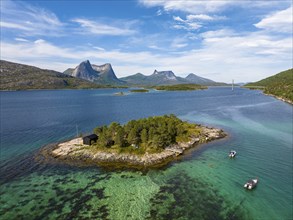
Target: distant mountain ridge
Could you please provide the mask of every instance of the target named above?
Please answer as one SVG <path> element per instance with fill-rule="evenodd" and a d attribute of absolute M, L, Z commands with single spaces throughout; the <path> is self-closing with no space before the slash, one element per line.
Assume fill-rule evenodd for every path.
<path fill-rule="evenodd" d="M 155 70 L 152 75 L 147 76 L 140 73 L 139 73 L 129 76 L 121 78 L 119 79 L 131 85 L 145 85 L 149 86 L 164 85 L 186 84 L 191 84 L 189 83 L 208 86 L 221 85 L 228 85 L 224 83 L 219 83 L 212 80 L 201 77 L 196 75 L 192 73 L 190 74 L 185 78 L 179 77 L 174 74 L 173 71 L 159 71 Z"/>
<path fill-rule="evenodd" d="M 173 71 L 169 70 L 163 71 L 154 70 L 153 74 L 149 75 L 149 76 L 139 73 L 125 77 L 119 78 L 118 79 L 110 63 L 108 63 L 101 65 L 91 64 L 88 60 L 81 62 L 77 67 L 66 69 L 63 73 L 68 75 L 83 79 L 96 83 L 100 85 L 106 85 L 139 86 L 151 86 L 164 85 L 187 84 L 196 84 L 208 86 L 215 86 L 228 85 L 224 83 L 219 83 L 209 79 L 198 76 L 192 73 L 185 78 L 179 77 L 175 75 Z"/>
<path fill-rule="evenodd" d="M 3 60 L 0 60 L 0 78 L 1 76 L 0 85 L 0 90 L 17 90 L 40 89 L 75 89 L 96 88 L 100 88 L 101 86 L 85 80 L 76 78 L 56 71 L 37 68 L 37 67 L 21 64 L 11 62 Z"/>
<path fill-rule="evenodd" d="M 85 61 L 81 62 L 78 66 L 74 68 L 70 68 L 64 71 L 63 73 L 74 77 L 86 80 L 93 82 L 97 84 L 106 85 L 120 85 L 125 84 L 124 82 L 118 79 L 113 70 L 111 64 L 107 63 L 102 65 L 97 65 L 93 64 L 93 65 L 87 60 Z"/>

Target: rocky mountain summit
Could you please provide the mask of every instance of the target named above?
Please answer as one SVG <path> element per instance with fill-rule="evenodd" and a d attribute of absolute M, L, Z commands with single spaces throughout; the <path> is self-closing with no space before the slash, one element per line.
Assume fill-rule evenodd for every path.
<path fill-rule="evenodd" d="M 112 68 L 111 64 L 108 63 L 103 65 L 97 65 L 93 64 L 93 65 L 88 61 L 90 60 L 87 60 L 82 62 L 75 68 L 70 68 L 63 72 L 65 74 L 78 78 L 83 79 L 99 84 L 117 85 L 121 85 L 125 83 L 124 82 L 118 79 L 114 72 L 113 68 Z"/>

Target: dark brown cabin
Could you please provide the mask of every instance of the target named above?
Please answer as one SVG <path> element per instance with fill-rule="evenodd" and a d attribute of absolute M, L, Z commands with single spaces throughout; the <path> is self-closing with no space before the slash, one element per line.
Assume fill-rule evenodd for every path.
<path fill-rule="evenodd" d="M 91 144 L 96 142 L 98 140 L 98 136 L 96 134 L 93 134 L 83 137 L 83 144 L 86 145 L 91 145 Z"/>

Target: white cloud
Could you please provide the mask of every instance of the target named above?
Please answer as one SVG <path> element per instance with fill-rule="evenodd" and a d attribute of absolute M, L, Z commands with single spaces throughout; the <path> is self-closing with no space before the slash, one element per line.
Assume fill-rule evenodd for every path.
<path fill-rule="evenodd" d="M 259 22 L 255 24 L 254 24 L 257 28 L 264 29 L 268 31 L 291 33 L 292 33 L 293 30 L 292 25 L 293 21 L 292 17 L 292 13 L 293 9 L 292 6 L 285 10 L 279 11 L 276 12 L 267 16 Z"/>
<path fill-rule="evenodd" d="M 178 16 L 173 16 L 173 20 L 178 22 L 176 23 L 178 24 L 173 25 L 173 28 L 178 29 L 182 29 L 190 31 L 192 30 L 196 30 L 202 27 L 203 26 L 199 23 L 195 21 L 187 20 L 185 20 L 181 18 Z"/>
<path fill-rule="evenodd" d="M 175 21 L 184 22 L 186 21 L 184 20 L 178 16 L 173 16 L 173 18 Z"/>
<path fill-rule="evenodd" d="M 177 24 L 173 25 L 173 28 L 178 29 L 184 29 L 190 31 L 199 29 L 204 26 L 204 23 L 208 21 L 212 21 L 223 20 L 227 18 L 223 16 L 215 16 L 217 15 L 212 16 L 204 14 L 195 14 L 197 15 L 191 14 L 191 15 L 187 15 L 185 20 L 178 16 L 173 16 L 173 20 L 177 22 Z"/>
<path fill-rule="evenodd" d="M 189 15 L 186 17 L 188 21 L 189 20 L 197 20 L 195 19 L 202 20 L 212 20 L 214 19 L 210 16 L 205 14 L 200 14 L 196 15 Z"/>
<path fill-rule="evenodd" d="M 62 34 L 62 29 L 64 25 L 57 17 L 55 14 L 42 8 L 36 7 L 23 2 L 3 1 L 1 3 L 1 28 L 5 28 L 7 30 L 13 30 L 21 32 L 23 35 L 32 36 L 44 35 L 47 36 L 54 36 Z"/>
<path fill-rule="evenodd" d="M 287 5 L 291 3 L 291 0 L 276 1 L 276 0 L 265 1 L 245 0 L 246 1 L 230 0 L 222 0 L 218 1 L 212 0 L 192 0 L 188 1 L 184 0 L 138 0 L 141 4 L 147 7 L 162 7 L 166 11 L 180 11 L 188 13 L 197 14 L 202 14 L 219 12 L 224 10 L 229 7 L 234 6 L 238 6 L 246 8 L 253 7 L 257 7 L 261 8 L 268 7 L 274 7 L 282 5 Z"/>
<path fill-rule="evenodd" d="M 156 14 L 157 16 L 161 16 L 163 14 L 162 10 L 157 10 Z"/>
<path fill-rule="evenodd" d="M 28 42 L 29 40 L 22 38 L 14 38 L 14 40 L 22 42 Z"/>
<path fill-rule="evenodd" d="M 188 46 L 188 44 L 186 38 L 182 37 L 183 38 L 176 38 L 172 41 L 171 46 L 173 48 L 178 49 L 183 48 Z"/>
<path fill-rule="evenodd" d="M 0 27 L 3 28 L 18 29 L 26 31 L 32 31 L 33 29 L 29 27 L 26 27 L 20 24 L 8 22 L 2 21 L 0 21 Z"/>
<path fill-rule="evenodd" d="M 135 33 L 136 33 L 136 31 L 129 28 L 128 26 L 129 26 L 134 22 L 123 22 L 123 23 L 116 26 L 112 25 L 105 24 L 100 22 L 94 21 L 87 19 L 86 19 L 77 18 L 72 20 L 73 22 L 78 23 L 81 27 L 81 28 L 80 32 L 85 34 L 104 35 L 111 35 L 116 36 L 127 35 L 131 35 Z"/>
<path fill-rule="evenodd" d="M 215 15 L 211 16 L 206 14 L 190 14 L 192 15 L 188 15 L 187 14 L 186 19 L 190 21 L 193 20 L 211 21 L 222 20 L 228 19 L 224 16 L 219 16 Z"/>
<path fill-rule="evenodd" d="M 165 0 L 140 0 L 140 3 L 147 7 L 156 7 L 160 6 L 164 8 L 165 11 L 182 11 L 190 13 L 199 13 L 214 12 L 218 11 L 222 9 L 228 5 L 231 5 L 235 3 L 232 1 L 189 1 L 179 0 L 175 1 Z"/>
<path fill-rule="evenodd" d="M 105 51 L 105 49 L 101 47 L 94 46 L 93 48 L 98 50 L 101 51 Z"/>

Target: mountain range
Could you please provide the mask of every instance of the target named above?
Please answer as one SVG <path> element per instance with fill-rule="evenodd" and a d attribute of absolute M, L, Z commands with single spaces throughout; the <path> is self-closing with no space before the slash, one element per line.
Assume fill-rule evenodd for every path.
<path fill-rule="evenodd" d="M 114 72 L 113 68 L 109 63 L 102 65 L 98 65 L 92 64 L 87 60 L 80 63 L 77 67 L 68 69 L 64 71 L 64 74 L 87 80 L 98 84 L 105 85 L 105 84 L 112 85 L 119 85 L 142 86 L 170 85 L 181 84 L 190 84 L 190 83 L 209 86 L 218 85 L 227 85 L 224 83 L 218 83 L 209 79 L 204 78 L 191 73 L 186 77 L 184 78 L 176 76 L 171 70 L 167 71 L 159 71 L 155 70 L 151 75 L 147 76 L 140 73 L 118 79 Z"/>
<path fill-rule="evenodd" d="M 186 84 L 196 84 L 208 86 L 213 86 L 228 85 L 224 83 L 219 83 L 209 79 L 198 76 L 192 73 L 191 73 L 186 77 L 185 78 L 176 76 L 173 72 L 174 71 L 159 71 L 155 70 L 150 76 L 147 76 L 140 73 L 133 75 L 121 78 L 120 79 L 130 85 L 146 85 L 150 86 L 161 85 L 165 85 Z"/>
<path fill-rule="evenodd" d="M 150 86 L 165 85 L 188 84 L 196 84 L 208 86 L 223 85 L 227 85 L 224 83 L 218 83 L 209 79 L 204 78 L 191 73 L 185 78 L 176 76 L 171 70 L 167 71 L 158 71 L 156 70 L 149 76 L 139 73 L 118 79 L 110 63 L 99 65 L 92 64 L 87 60 L 82 62 L 74 68 L 69 68 L 62 73 L 56 71 L 43 69 L 32 66 L 10 62 L 4 60 L 0 60 L 1 67 L 0 72 L 1 79 L 0 90 L 15 90 L 38 89 L 63 89 L 70 88 L 74 89 L 79 88 L 98 88 L 122 86 Z"/>

